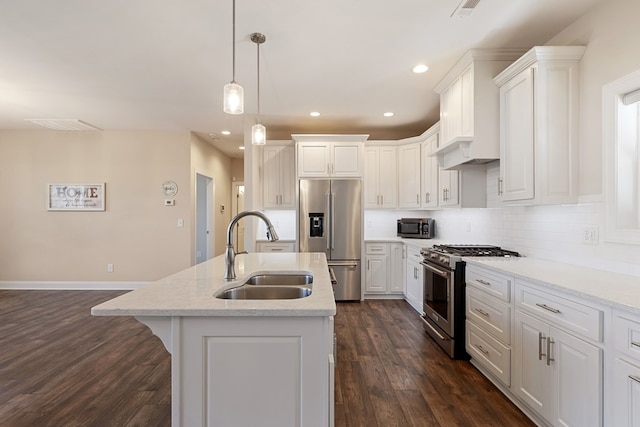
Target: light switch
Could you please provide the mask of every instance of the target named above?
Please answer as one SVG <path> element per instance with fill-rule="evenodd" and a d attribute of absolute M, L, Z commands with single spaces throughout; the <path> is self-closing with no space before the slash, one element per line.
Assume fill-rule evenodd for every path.
<path fill-rule="evenodd" d="M 178 219 L 177 221 L 177 225 L 178 227 L 182 227 L 184 226 L 184 222 L 183 219 Z"/>

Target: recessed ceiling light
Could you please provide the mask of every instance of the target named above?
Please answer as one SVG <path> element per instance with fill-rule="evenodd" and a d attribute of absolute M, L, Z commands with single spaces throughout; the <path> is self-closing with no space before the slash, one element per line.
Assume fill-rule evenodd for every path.
<path fill-rule="evenodd" d="M 242 146 L 237 147 L 241 150 L 245 150 L 245 148 L 246 147 Z"/>
<path fill-rule="evenodd" d="M 231 132 L 227 130 L 224 130 L 220 132 L 224 135 L 230 135 L 231 133 Z"/>
<path fill-rule="evenodd" d="M 423 64 L 418 64 L 413 68 L 413 72 L 416 73 L 423 73 L 427 71 L 428 71 L 429 67 L 427 65 Z"/>
<path fill-rule="evenodd" d="M 385 117 L 390 117 L 394 116 L 394 113 L 392 112 L 386 112 L 382 115 Z"/>
<path fill-rule="evenodd" d="M 320 115 L 320 113 L 318 112 L 312 112 L 311 111 L 310 116 L 315 117 L 321 116 Z"/>

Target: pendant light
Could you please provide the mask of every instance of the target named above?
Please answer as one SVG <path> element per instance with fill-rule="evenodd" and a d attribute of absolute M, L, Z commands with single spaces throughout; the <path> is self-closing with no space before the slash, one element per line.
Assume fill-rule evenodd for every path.
<path fill-rule="evenodd" d="M 233 22 L 232 27 L 232 81 L 224 86 L 224 112 L 230 114 L 242 114 L 244 111 L 244 92 L 243 87 L 238 84 L 235 80 L 235 0 L 232 1 L 232 18 Z"/>
<path fill-rule="evenodd" d="M 252 42 L 256 43 L 257 49 L 257 120 L 256 118 L 257 123 L 252 126 L 251 132 L 253 145 L 262 145 L 266 144 L 266 128 L 260 122 L 260 45 L 266 41 L 266 36 L 260 33 L 252 33 L 250 37 Z"/>

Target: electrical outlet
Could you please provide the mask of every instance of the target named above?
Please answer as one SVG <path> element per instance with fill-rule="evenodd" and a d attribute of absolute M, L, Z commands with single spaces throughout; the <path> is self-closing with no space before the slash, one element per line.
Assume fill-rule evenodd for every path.
<path fill-rule="evenodd" d="M 586 244 L 594 244 L 594 245 L 599 243 L 599 227 L 597 226 L 586 226 L 583 230 L 583 243 Z"/>
<path fill-rule="evenodd" d="M 114 272 L 114 264 L 108 264 L 107 267 L 107 272 L 112 273 Z"/>

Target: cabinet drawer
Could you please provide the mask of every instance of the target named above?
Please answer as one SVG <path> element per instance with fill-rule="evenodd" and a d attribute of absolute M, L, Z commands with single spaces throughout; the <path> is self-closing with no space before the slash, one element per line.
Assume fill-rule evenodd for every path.
<path fill-rule="evenodd" d="M 511 290 L 513 281 L 511 277 L 499 274 L 484 268 L 473 265 L 466 265 L 466 284 L 477 288 L 495 297 L 507 302 L 511 302 Z"/>
<path fill-rule="evenodd" d="M 365 250 L 367 255 L 374 255 L 378 254 L 387 255 L 389 252 L 389 245 L 384 243 L 379 243 L 381 244 L 375 243 L 376 244 L 371 243 L 367 243 L 366 245 L 365 243 Z"/>
<path fill-rule="evenodd" d="M 614 343 L 615 349 L 634 359 L 640 364 L 640 319 L 624 315 L 618 315 L 613 318 L 614 338 Z"/>
<path fill-rule="evenodd" d="M 257 245 L 257 252 L 295 252 L 295 242 L 288 242 L 290 243 L 284 242 L 280 243 L 274 242 L 258 242 Z"/>
<path fill-rule="evenodd" d="M 511 349 L 505 346 L 479 328 L 472 322 L 466 321 L 466 347 L 467 351 L 476 362 L 481 365 L 507 386 L 510 386 L 511 372 Z"/>
<path fill-rule="evenodd" d="M 511 306 L 470 287 L 467 290 L 466 310 L 467 318 L 475 323 L 478 327 L 503 343 L 510 344 L 511 330 Z"/>
<path fill-rule="evenodd" d="M 408 245 L 407 244 L 406 249 L 407 260 L 412 260 L 418 263 L 420 263 L 423 259 L 422 255 L 420 253 L 420 248 L 413 246 Z"/>
<path fill-rule="evenodd" d="M 564 329 L 578 334 L 598 342 L 602 341 L 603 319 L 603 311 L 541 290 L 536 287 L 525 286 L 523 281 L 516 280 L 516 308 L 533 314 L 548 321 L 554 325 Z"/>

